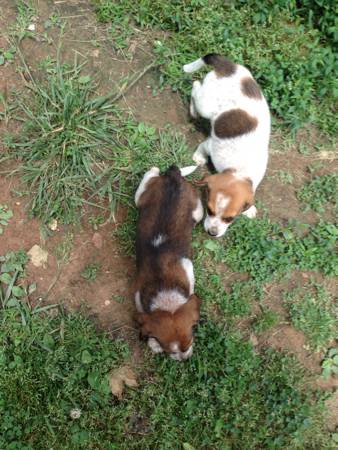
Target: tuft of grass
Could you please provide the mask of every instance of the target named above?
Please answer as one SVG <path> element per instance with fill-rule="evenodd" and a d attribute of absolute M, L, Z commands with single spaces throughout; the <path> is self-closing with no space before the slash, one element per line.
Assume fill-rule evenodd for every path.
<path fill-rule="evenodd" d="M 308 8 L 289 8 L 286 1 L 278 8 L 255 0 L 235 2 L 214 1 L 211 5 L 208 0 L 191 0 L 183 2 L 167 2 L 144 0 L 135 3 L 128 1 L 93 0 L 99 20 L 115 24 L 122 21 L 125 25 L 124 35 L 134 32 L 132 25 L 133 20 L 141 27 L 170 32 L 162 35 L 160 40 L 155 41 L 154 52 L 159 62 L 163 64 L 161 70 L 161 82 L 169 83 L 174 90 L 179 90 L 186 99 L 191 92 L 191 82 L 189 77 L 182 74 L 182 65 L 212 51 L 215 51 L 249 67 L 262 86 L 267 97 L 272 110 L 293 128 L 298 128 L 307 123 L 314 123 L 332 135 L 336 134 L 337 126 L 331 99 L 336 89 L 334 48 L 331 39 L 323 39 L 329 28 L 315 25 L 324 21 L 320 7 Z M 334 22 L 335 8 L 331 3 L 325 10 L 325 22 Z M 304 21 L 304 11 L 308 11 L 309 19 Z M 248 41 L 256 43 L 248 46 Z"/>
<path fill-rule="evenodd" d="M 106 183 L 107 172 L 115 174 L 115 187 L 112 203 L 116 203 L 119 194 L 118 181 L 118 168 L 114 163 L 114 153 L 119 146 L 114 138 L 118 130 L 116 108 L 108 97 L 97 97 L 93 95 L 94 86 L 90 77 L 80 74 L 81 67 L 76 61 L 72 67 L 57 63 L 54 71 L 50 71 L 47 75 L 46 81 L 41 84 L 32 83 L 31 87 L 34 94 L 32 99 L 25 98 L 17 101 L 25 122 L 21 134 L 7 141 L 12 155 L 23 161 L 18 171 L 23 174 L 23 180 L 30 186 L 32 194 L 31 209 L 33 214 L 47 222 L 54 218 L 68 223 L 76 220 L 79 208 L 87 201 L 83 197 L 93 195 Z"/>
<path fill-rule="evenodd" d="M 88 264 L 81 273 L 81 277 L 89 281 L 95 281 L 99 272 L 101 268 L 101 265 L 96 263 L 91 263 L 93 264 Z"/>
<path fill-rule="evenodd" d="M 336 348 L 332 348 L 328 350 L 327 354 L 322 362 L 321 366 L 322 368 L 322 376 L 324 379 L 328 379 L 329 377 L 334 375 L 338 375 L 338 349 Z"/>
<path fill-rule="evenodd" d="M 285 305 L 289 312 L 292 322 L 296 329 L 304 332 L 311 348 L 316 351 L 324 349 L 330 341 L 337 336 L 337 326 L 338 305 L 337 301 L 333 300 L 328 291 L 323 286 L 313 283 L 306 290 L 299 288 L 285 294 Z"/>
<path fill-rule="evenodd" d="M 1 204 L 0 205 L 0 235 L 3 234 L 4 230 L 4 228 L 2 227 L 8 226 L 9 221 L 13 216 L 13 214 L 12 210 L 9 209 L 7 205 Z"/>
<path fill-rule="evenodd" d="M 329 202 L 334 209 L 334 211 L 338 213 L 338 173 L 332 173 L 321 176 L 316 176 L 299 189 L 297 193 L 297 196 L 307 210 L 310 208 L 319 213 L 323 213 Z"/>
<path fill-rule="evenodd" d="M 269 310 L 263 310 L 261 314 L 253 321 L 252 327 L 255 333 L 257 334 L 261 334 L 276 326 L 278 323 L 280 319 L 279 314 L 273 311 Z"/>

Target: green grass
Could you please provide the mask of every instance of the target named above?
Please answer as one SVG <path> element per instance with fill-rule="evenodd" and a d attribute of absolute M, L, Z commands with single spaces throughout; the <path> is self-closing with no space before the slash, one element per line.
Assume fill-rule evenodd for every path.
<path fill-rule="evenodd" d="M 95 281 L 100 271 L 101 267 L 101 265 L 96 263 L 92 263 L 85 266 L 84 270 L 81 273 L 81 277 L 89 281 Z"/>
<path fill-rule="evenodd" d="M 257 335 L 264 333 L 278 324 L 280 320 L 280 316 L 276 312 L 269 310 L 263 310 L 261 314 L 255 319 L 252 325 L 253 330 Z"/>
<path fill-rule="evenodd" d="M 300 330 L 304 333 L 311 348 L 316 351 L 322 350 L 326 348 L 330 341 L 337 337 L 338 330 L 337 325 L 338 304 L 324 287 L 318 284 L 314 284 L 309 286 L 298 288 L 285 294 L 285 304 L 289 312 L 291 320 L 296 329 Z"/>
<path fill-rule="evenodd" d="M 330 206 L 334 209 L 335 213 L 338 213 L 338 173 L 331 173 L 329 174 L 320 176 L 316 176 L 299 189 L 297 193 L 297 197 L 302 203 L 303 207 L 307 210 L 311 208 L 318 213 L 323 213 L 328 206 Z"/>
<path fill-rule="evenodd" d="M 4 227 L 8 226 L 8 224 L 10 220 L 13 216 L 13 212 L 6 206 L 8 205 L 0 204 L 0 235 L 3 234 L 4 231 Z"/>
<path fill-rule="evenodd" d="M 124 21 L 123 41 L 131 37 L 133 22 L 142 27 L 165 31 L 155 43 L 154 52 L 159 62 L 163 64 L 161 68 L 161 79 L 183 94 L 186 99 L 191 91 L 191 79 L 182 73 L 182 65 L 212 51 L 224 54 L 236 61 L 249 67 L 262 86 L 272 109 L 287 124 L 296 129 L 306 124 L 315 124 L 332 135 L 336 132 L 336 123 L 331 99 L 337 86 L 335 79 L 335 60 L 332 40 L 328 36 L 332 33 L 330 23 L 334 23 L 335 9 L 333 3 L 321 6 L 322 2 L 308 1 L 306 8 L 289 7 L 290 2 L 281 1 L 277 2 L 278 7 L 254 0 L 243 2 L 225 2 L 218 0 L 211 3 L 206 0 L 191 0 L 183 2 L 167 2 L 144 0 L 136 3 L 117 0 L 95 0 L 94 3 L 99 20 L 112 22 L 113 26 Z"/>
<path fill-rule="evenodd" d="M 55 218 L 65 223 L 75 222 L 80 218 L 83 205 L 88 204 L 106 209 L 98 204 L 103 198 L 108 198 L 108 212 L 113 215 L 118 203 L 122 201 L 130 204 L 130 197 L 140 176 L 154 164 L 163 169 L 168 166 L 167 162 L 182 164 L 189 161 L 189 152 L 183 136 L 168 129 L 158 133 L 156 129 L 143 123 L 137 123 L 115 106 L 113 93 L 102 98 L 94 95 L 95 83 L 90 76 L 80 74 L 83 67 L 75 61 L 72 66 L 51 62 L 44 83 L 31 82 L 33 94 L 18 101 L 19 113 L 24 124 L 18 135 L 8 135 L 6 141 L 10 156 L 18 158 L 20 162 L 16 172 L 22 175 L 23 180 L 30 188 L 31 199 L 30 203 L 31 213 L 46 223 Z"/>
<path fill-rule="evenodd" d="M 176 449 L 187 448 L 250 449 L 275 448 L 305 449 L 331 448 L 329 437 L 323 430 L 323 398 L 305 387 L 306 375 L 295 360 L 271 349 L 258 354 L 231 328 L 224 327 L 204 318 L 198 331 L 194 358 L 181 365 L 161 355 L 157 357 L 145 355 L 145 363 L 139 370 L 140 386 L 134 390 L 127 390 L 121 402 L 113 398 L 108 383 L 108 372 L 125 362 L 129 355 L 126 343 L 97 332 L 89 321 L 79 314 L 66 314 L 52 305 L 31 307 L 27 301 L 25 283 L 22 277 L 27 257 L 23 252 L 8 255 L 2 258 L 2 271 L 15 278 L 13 282 L 1 281 L 1 293 L 11 292 L 0 310 L 0 420 L 0 448 L 36 450 L 54 447 L 62 450 L 105 449 Z M 20 294 L 13 289 L 21 286 Z"/>

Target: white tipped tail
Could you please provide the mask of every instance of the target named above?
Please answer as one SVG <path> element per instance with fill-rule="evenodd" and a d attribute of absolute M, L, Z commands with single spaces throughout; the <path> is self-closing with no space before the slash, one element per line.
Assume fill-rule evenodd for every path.
<path fill-rule="evenodd" d="M 202 68 L 205 64 L 204 60 L 201 58 L 198 59 L 190 63 L 183 66 L 183 71 L 187 73 L 192 73 Z"/>
<path fill-rule="evenodd" d="M 199 166 L 195 165 L 193 166 L 189 166 L 182 168 L 180 168 L 180 172 L 183 177 L 187 176 L 193 173 L 198 167 Z"/>

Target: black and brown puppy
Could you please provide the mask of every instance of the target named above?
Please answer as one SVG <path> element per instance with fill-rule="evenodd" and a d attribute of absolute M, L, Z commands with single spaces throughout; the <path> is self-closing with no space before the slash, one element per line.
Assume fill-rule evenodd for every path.
<path fill-rule="evenodd" d="M 153 168 L 145 174 L 135 194 L 135 202 L 139 210 L 136 245 L 137 268 L 138 272 L 136 283 L 135 301 L 142 335 L 148 337 L 148 344 L 154 353 L 167 352 L 174 360 L 183 360 L 189 358 L 193 351 L 193 327 L 199 320 L 200 299 L 194 294 L 194 274 L 191 259 L 191 239 L 193 226 L 202 219 L 203 215 L 202 203 L 195 189 L 182 177 L 181 173 L 188 174 L 186 170 L 172 166 L 161 176 L 158 168 Z"/>

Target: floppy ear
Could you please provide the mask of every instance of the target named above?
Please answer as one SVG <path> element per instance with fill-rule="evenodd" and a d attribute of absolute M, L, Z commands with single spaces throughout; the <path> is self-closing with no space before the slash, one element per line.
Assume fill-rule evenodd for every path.
<path fill-rule="evenodd" d="M 200 310 L 201 300 L 195 294 L 191 294 L 189 298 L 188 302 L 182 306 L 179 310 L 179 314 L 180 314 L 186 318 L 194 324 L 195 324 L 199 321 L 200 315 Z"/>
<path fill-rule="evenodd" d="M 148 336 L 151 332 L 151 322 L 152 322 L 151 318 L 149 314 L 139 313 L 136 316 L 136 320 L 139 325 L 140 325 L 141 329 L 141 334 L 144 336 Z"/>

